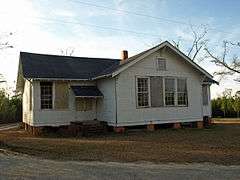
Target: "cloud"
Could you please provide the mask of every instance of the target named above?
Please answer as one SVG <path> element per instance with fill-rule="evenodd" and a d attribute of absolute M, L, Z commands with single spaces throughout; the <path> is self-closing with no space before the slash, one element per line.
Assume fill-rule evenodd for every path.
<path fill-rule="evenodd" d="M 39 53 L 60 54 L 60 50 L 72 46 L 75 50 L 73 55 L 78 56 L 98 57 L 119 58 L 121 50 L 125 49 L 129 50 L 130 56 L 149 48 L 154 44 L 160 43 L 160 40 L 173 40 L 180 36 L 185 43 L 182 48 L 186 48 L 192 37 L 189 31 L 189 27 L 168 23 L 165 21 L 157 21 L 153 19 L 123 13 L 85 6 L 75 3 L 56 3 L 59 1 L 36 1 L 22 0 L 20 1 L 10 0 L 0 4 L 0 22 L 5 25 L 1 27 L 1 32 L 15 32 L 9 41 L 14 45 L 15 49 L 8 49 L 0 52 L 0 74 L 2 72 L 11 86 L 16 79 L 18 64 L 19 51 L 26 51 Z M 168 1 L 164 0 L 160 1 L 159 0 L 147 1 L 148 3 L 137 1 L 116 0 L 111 4 L 115 9 L 132 11 L 166 18 L 166 14 L 170 13 L 171 9 L 168 5 Z M 159 35 L 159 37 L 146 36 L 122 31 L 117 31 L 84 25 L 85 24 L 94 24 L 106 27 L 113 27 L 126 30 L 142 32 L 150 34 Z M 219 86 L 213 86 L 213 91 L 214 96 L 226 87 L 230 86 L 236 89 L 239 87 L 233 82 L 228 80 Z M 213 73 L 216 69 L 215 65 L 202 61 L 201 66 Z M 211 32 L 210 36 L 214 41 L 220 41 L 223 37 L 222 33 Z M 210 24 L 216 23 L 214 18 L 204 19 Z M 67 23 L 60 22 L 63 21 L 80 22 L 82 25 Z M 58 22 L 48 21 L 48 18 L 58 19 Z M 239 31 L 236 27 L 232 32 L 236 35 Z M 220 48 L 213 48 L 217 53 L 220 52 Z M 235 38 L 240 36 L 234 35 Z"/>
<path fill-rule="evenodd" d="M 69 10 L 59 9 L 55 9 L 57 10 L 53 10 L 53 14 L 56 16 L 64 17 L 71 18 L 77 17 L 76 16 L 76 14 Z"/>

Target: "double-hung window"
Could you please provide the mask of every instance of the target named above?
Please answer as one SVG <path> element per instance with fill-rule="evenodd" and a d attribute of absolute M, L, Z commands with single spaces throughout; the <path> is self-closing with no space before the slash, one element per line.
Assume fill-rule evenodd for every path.
<path fill-rule="evenodd" d="M 174 106 L 175 104 L 175 79 L 173 78 L 165 78 L 165 105 L 168 106 Z"/>
<path fill-rule="evenodd" d="M 149 82 L 149 78 L 137 78 L 137 106 L 140 107 L 149 107 Z"/>
<path fill-rule="evenodd" d="M 188 101 L 187 94 L 187 84 L 186 79 L 177 79 L 177 102 L 179 106 L 187 106 Z"/>
<path fill-rule="evenodd" d="M 52 99 L 53 94 L 52 96 L 53 91 L 52 93 L 53 86 L 52 82 L 40 82 L 41 94 L 41 109 L 52 109 L 53 107 L 53 102 L 52 104 L 53 98 Z"/>
<path fill-rule="evenodd" d="M 157 71 L 166 71 L 166 59 L 162 58 L 157 58 L 156 64 L 157 66 Z"/>

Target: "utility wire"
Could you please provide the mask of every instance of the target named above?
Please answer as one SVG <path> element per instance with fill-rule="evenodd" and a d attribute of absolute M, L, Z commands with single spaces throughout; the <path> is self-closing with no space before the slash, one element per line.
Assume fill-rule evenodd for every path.
<path fill-rule="evenodd" d="M 174 23 L 188 25 L 189 27 L 189 24 L 184 22 L 177 21 L 165 18 L 157 17 L 153 16 L 140 13 L 126 10 L 118 9 L 113 8 L 100 5 L 92 4 L 94 3 L 85 2 L 77 0 L 68 0 L 73 2 L 76 3 L 83 4 L 89 6 L 105 9 L 113 11 L 121 12 L 127 14 L 131 14 L 133 15 L 145 17 L 158 20 L 162 20 L 168 22 Z"/>
<path fill-rule="evenodd" d="M 82 23 L 78 21 L 73 21 L 59 20 L 55 18 L 49 18 L 37 16 L 33 16 L 35 17 L 27 17 L 25 18 L 34 19 L 38 19 L 47 22 L 52 23 L 67 24 L 71 24 L 83 26 L 96 28 L 99 29 L 115 31 L 120 32 L 124 32 L 134 34 L 140 36 L 150 36 L 155 39 L 162 39 L 177 38 L 175 37 L 171 37 L 167 36 L 164 38 L 162 37 L 164 36 L 142 32 L 129 30 L 118 28 L 113 27 L 103 26 L 92 24 Z M 32 24 L 38 24 L 42 25 L 40 23 L 32 22 Z M 0 14 L 9 14 L 7 13 L 6 13 L 0 12 Z M 220 44 L 216 44 L 214 45 L 218 45 Z M 27 23 L 29 23 L 28 21 Z"/>
<path fill-rule="evenodd" d="M 73 1 L 71 2 L 81 4 L 94 7 L 108 10 L 113 11 L 119 12 L 132 15 L 144 17 L 154 19 L 160 21 L 164 21 L 166 22 L 178 24 L 188 26 L 192 25 L 193 26 L 197 27 L 197 25 L 196 24 L 192 24 L 181 21 L 178 21 L 167 18 L 158 17 L 141 13 L 136 12 L 132 11 L 125 10 L 112 8 L 110 7 L 99 5 L 87 2 L 76 0 L 67 0 L 69 1 Z M 216 31 L 229 34 L 233 34 L 233 33 L 225 31 L 215 28 L 208 28 L 208 30 Z"/>

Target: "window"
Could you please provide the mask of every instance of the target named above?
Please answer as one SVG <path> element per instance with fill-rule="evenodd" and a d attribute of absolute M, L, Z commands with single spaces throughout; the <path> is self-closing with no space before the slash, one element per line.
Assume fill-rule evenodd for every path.
<path fill-rule="evenodd" d="M 92 109 L 92 99 L 90 98 L 76 98 L 76 110 L 79 111 L 91 111 Z"/>
<path fill-rule="evenodd" d="M 52 109 L 53 106 L 52 103 L 53 105 L 52 100 L 52 84 L 53 86 L 52 82 L 40 82 L 41 94 L 41 109 Z"/>
<path fill-rule="evenodd" d="M 165 71 L 166 69 L 166 60 L 162 58 L 157 58 L 157 70 L 160 71 Z"/>
<path fill-rule="evenodd" d="M 148 107 L 149 105 L 149 78 L 137 78 L 137 101 L 138 107 Z"/>
<path fill-rule="evenodd" d="M 165 105 L 167 106 L 171 106 L 175 105 L 175 80 L 174 78 L 165 78 Z"/>
<path fill-rule="evenodd" d="M 186 79 L 177 79 L 177 99 L 178 105 L 182 106 L 186 106 L 187 104 L 187 84 Z"/>
<path fill-rule="evenodd" d="M 203 101 L 203 105 L 208 105 L 208 86 L 207 85 L 203 85 L 202 88 L 202 93 Z"/>

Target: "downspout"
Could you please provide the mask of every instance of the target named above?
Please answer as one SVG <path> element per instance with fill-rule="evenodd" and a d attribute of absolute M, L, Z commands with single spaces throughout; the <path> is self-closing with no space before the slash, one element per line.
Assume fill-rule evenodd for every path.
<path fill-rule="evenodd" d="M 117 117 L 117 86 L 116 88 L 117 84 L 117 77 L 115 77 L 115 126 L 117 127 L 118 120 Z"/>

